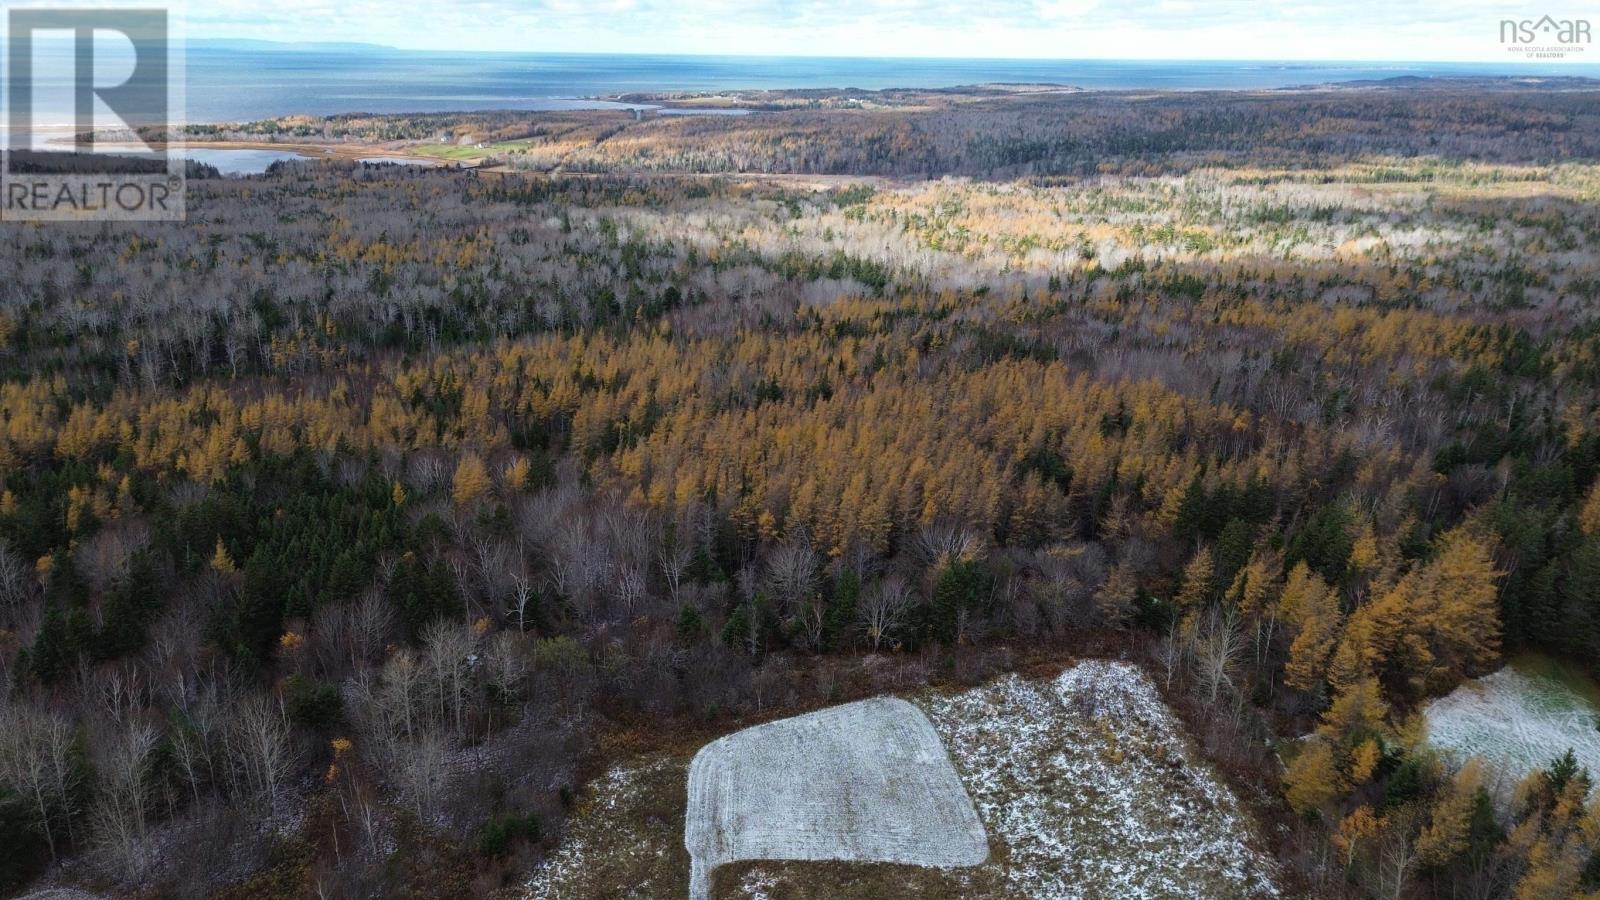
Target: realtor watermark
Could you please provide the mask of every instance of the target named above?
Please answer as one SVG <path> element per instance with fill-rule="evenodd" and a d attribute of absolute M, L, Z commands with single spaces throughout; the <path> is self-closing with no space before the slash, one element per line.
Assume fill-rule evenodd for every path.
<path fill-rule="evenodd" d="M 1502 19 L 1499 23 L 1500 41 L 1508 53 L 1527 59 L 1566 59 L 1581 55 L 1587 51 L 1592 41 L 1592 29 L 1590 20 L 1583 18 L 1564 18 L 1546 14 L 1538 17 L 1514 18 Z"/>
<path fill-rule="evenodd" d="M 185 214 L 185 160 L 172 140 L 183 119 L 183 51 L 175 30 L 176 18 L 167 7 L 95 7 L 12 7 L 4 17 L 3 45 L 6 62 L 0 74 L 0 119 L 5 125 L 0 173 L 0 221 L 181 221 Z"/>

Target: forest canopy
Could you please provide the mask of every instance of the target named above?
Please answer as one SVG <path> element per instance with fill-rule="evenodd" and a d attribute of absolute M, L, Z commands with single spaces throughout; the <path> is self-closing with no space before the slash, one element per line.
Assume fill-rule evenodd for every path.
<path fill-rule="evenodd" d="M 1381 90 L 1259 94 L 918 96 L 701 118 L 581 113 L 308 119 L 288 127 L 296 140 L 426 140 L 441 130 L 524 145 L 496 172 L 294 163 L 257 177 L 193 179 L 185 225 L 0 225 L 0 843 L 0 889 L 49 877 L 116 893 L 482 895 L 503 886 L 561 839 L 566 815 L 599 765 L 637 744 L 719 733 L 777 712 L 1102 653 L 1138 659 L 1151 670 L 1209 755 L 1269 822 L 1288 884 L 1316 896 L 1563 896 L 1600 889 L 1592 773 L 1557 759 L 1496 809 L 1480 764 L 1454 765 L 1424 745 L 1413 716 L 1424 702 L 1530 648 L 1595 667 L 1600 638 L 1600 125 L 1584 90 Z M 217 137 L 258 137 L 287 126 L 256 123 Z"/>

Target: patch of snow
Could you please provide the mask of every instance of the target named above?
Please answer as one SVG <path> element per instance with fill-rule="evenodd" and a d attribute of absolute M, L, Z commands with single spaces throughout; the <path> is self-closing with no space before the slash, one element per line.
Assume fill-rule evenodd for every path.
<path fill-rule="evenodd" d="M 835 860 L 891 862 L 944 867 L 979 865 L 988 857 L 988 842 L 982 825 L 933 726 L 917 707 L 901 699 L 881 697 L 755 726 L 714 741 L 701 749 L 690 766 L 684 843 L 692 858 L 690 898 L 701 900 L 709 895 L 711 869 L 738 860 Z"/>
<path fill-rule="evenodd" d="M 664 848 L 648 834 L 629 833 L 631 814 L 645 800 L 645 783 L 654 775 L 670 770 L 682 771 L 682 763 L 671 759 L 656 759 L 612 768 L 593 781 L 585 791 L 594 799 L 569 821 L 569 831 L 558 846 L 533 873 L 525 895 L 532 900 L 573 900 L 590 895 L 584 887 L 596 866 L 622 852 L 655 857 Z M 651 885 L 641 884 L 640 888 L 649 897 Z"/>
<path fill-rule="evenodd" d="M 955 696 L 925 698 L 921 701 L 952 754 L 983 820 L 1007 849 L 1003 872 L 1011 894 L 1033 898 L 1215 896 L 1276 897 L 1272 861 L 1249 845 L 1253 825 L 1230 792 L 1197 759 L 1180 726 L 1145 675 L 1132 665 L 1094 660 L 1072 667 L 1053 682 L 1031 682 L 1012 675 Z"/>
<path fill-rule="evenodd" d="M 1600 777 L 1600 732 L 1597 727 L 1595 710 L 1583 696 L 1557 679 L 1528 673 L 1509 665 L 1491 675 L 1465 683 L 1451 693 L 1430 703 L 1424 710 L 1428 742 L 1461 760 L 1475 755 L 1506 774 L 1502 790 L 1508 790 L 1535 768 L 1543 768 L 1571 748 L 1578 762 Z"/>
<path fill-rule="evenodd" d="M 777 884 L 776 879 L 767 874 L 756 872 L 747 873 L 741 879 L 739 888 L 741 893 L 749 900 L 773 900 Z"/>

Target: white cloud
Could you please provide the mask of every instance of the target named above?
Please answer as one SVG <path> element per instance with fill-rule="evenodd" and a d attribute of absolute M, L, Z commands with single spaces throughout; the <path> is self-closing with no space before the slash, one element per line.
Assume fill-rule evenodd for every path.
<path fill-rule="evenodd" d="M 1092 12 L 1101 5 L 1099 0 L 1044 0 L 1035 4 L 1036 11 L 1043 19 L 1078 19 Z"/>

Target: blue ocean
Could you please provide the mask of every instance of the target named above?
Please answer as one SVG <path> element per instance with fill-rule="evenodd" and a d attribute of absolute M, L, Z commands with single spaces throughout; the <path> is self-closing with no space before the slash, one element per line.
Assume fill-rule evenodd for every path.
<path fill-rule="evenodd" d="M 1092 89 L 1266 89 L 1403 76 L 1474 75 L 1577 75 L 1600 78 L 1600 66 L 1561 64 L 1388 63 L 963 59 L 908 59 L 423 52 L 356 46 L 329 47 L 195 42 L 187 50 L 188 119 L 196 122 L 241 121 L 291 114 L 382 113 L 502 109 L 542 109 L 595 105 L 584 99 L 642 91 L 852 87 L 865 89 L 945 87 L 995 82 L 1057 83 Z"/>
<path fill-rule="evenodd" d="M 988 83 L 1050 83 L 1096 90 L 1144 89 L 1197 90 L 1271 89 L 1412 76 L 1600 76 L 1600 65 L 1425 63 L 786 57 L 514 53 L 413 51 L 355 44 L 281 44 L 251 41 L 191 41 L 186 51 L 186 121 L 197 123 L 242 122 L 299 114 L 443 112 L 494 109 L 544 110 L 619 106 L 602 98 L 637 92 L 807 88 L 935 88 Z M 36 81 L 34 130 L 40 141 L 55 138 L 73 121 L 70 67 L 58 67 Z M 230 174 L 258 173 L 275 160 L 295 157 L 292 151 L 193 149 L 185 152 Z M 0 126 L 0 141 L 28 147 L 31 135 Z M 39 47 L 40 58 L 70 59 L 70 44 Z"/>

